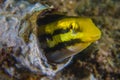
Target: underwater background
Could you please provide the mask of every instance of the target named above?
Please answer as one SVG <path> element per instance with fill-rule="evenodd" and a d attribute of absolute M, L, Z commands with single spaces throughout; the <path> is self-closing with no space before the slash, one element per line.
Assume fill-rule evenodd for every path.
<path fill-rule="evenodd" d="M 101 30 L 102 34 L 101 39 L 98 41 L 97 41 L 90 46 L 86 49 L 73 57 L 73 59 L 67 67 L 66 67 L 61 71 L 57 73 L 57 75 L 51 80 L 120 80 L 120 0 L 26 0 L 30 2 L 30 3 L 34 3 L 39 2 L 44 5 L 48 5 L 52 7 L 55 7 L 58 11 L 63 12 L 67 15 L 72 16 L 81 16 L 90 17 L 100 30 Z M 49 80 L 49 78 L 37 75 L 33 75 L 29 74 L 31 75 L 24 76 L 22 80 L 41 80 L 40 77 L 43 77 L 42 80 Z M 15 80 L 12 78 L 6 78 L 6 75 L 0 73 L 0 80 Z M 0 4 L 2 4 L 4 1 L 5 0 L 0 0 Z M 30 77 L 29 79 L 27 78 Z"/>

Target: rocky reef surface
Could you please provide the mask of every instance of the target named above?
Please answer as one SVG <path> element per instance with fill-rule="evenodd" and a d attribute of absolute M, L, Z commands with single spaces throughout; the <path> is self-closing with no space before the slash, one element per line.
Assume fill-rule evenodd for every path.
<path fill-rule="evenodd" d="M 34 3 L 39 2 L 45 5 L 50 5 L 48 6 L 54 7 L 61 12 L 63 12 L 68 15 L 83 16 L 89 17 L 92 18 L 96 25 L 101 29 L 102 33 L 102 38 L 98 41 L 96 42 L 85 50 L 74 57 L 74 58 L 69 65 L 64 70 L 57 73 L 58 74 L 51 79 L 54 80 L 120 80 L 120 4 L 119 6 L 120 2 L 119 0 L 54 0 L 28 0 L 29 2 L 33 4 Z M 49 80 L 50 78 L 37 75 L 34 74 L 24 75 L 28 72 L 25 72 L 22 77 L 23 80 L 40 80 L 41 76 L 43 80 Z M 15 80 L 13 77 L 9 78 L 8 78 L 0 72 L 0 79 L 7 80 Z M 8 54 L 4 55 L 6 60 L 7 57 L 5 56 L 10 54 L 8 53 L 11 52 L 11 48 L 8 48 L 5 52 Z M 2 4 L 4 0 L 0 0 L 0 4 Z M 3 58 L 0 58 L 0 63 L 2 59 Z M 13 63 L 15 62 L 11 62 L 11 66 Z M 1 13 L 1 8 L 0 11 Z M 14 14 L 14 9 L 13 12 Z"/>

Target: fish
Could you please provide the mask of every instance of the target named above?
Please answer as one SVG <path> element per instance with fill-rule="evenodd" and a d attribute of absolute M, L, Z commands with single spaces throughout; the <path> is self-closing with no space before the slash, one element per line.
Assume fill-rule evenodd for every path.
<path fill-rule="evenodd" d="M 92 43 L 98 40 L 101 36 L 101 32 L 99 28 L 94 24 L 91 18 L 75 16 L 67 16 L 56 13 L 52 13 L 54 14 L 50 14 L 38 19 L 37 21 L 38 27 L 39 37 L 39 41 L 43 43 L 42 45 L 46 45 L 43 48 L 46 55 L 49 61 L 56 62 L 60 62 L 67 58 L 72 56 L 75 55 L 80 52 L 86 48 Z"/>

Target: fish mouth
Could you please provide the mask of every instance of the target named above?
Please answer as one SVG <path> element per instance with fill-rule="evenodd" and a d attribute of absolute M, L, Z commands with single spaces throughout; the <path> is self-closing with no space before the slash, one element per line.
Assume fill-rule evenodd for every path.
<path fill-rule="evenodd" d="M 95 35 L 97 36 L 92 36 L 91 39 L 91 41 L 95 41 L 100 39 L 100 35 Z"/>
<path fill-rule="evenodd" d="M 87 38 L 83 40 L 81 40 L 81 42 L 86 43 L 91 43 L 96 41 L 100 39 L 100 36 L 94 36 Z"/>

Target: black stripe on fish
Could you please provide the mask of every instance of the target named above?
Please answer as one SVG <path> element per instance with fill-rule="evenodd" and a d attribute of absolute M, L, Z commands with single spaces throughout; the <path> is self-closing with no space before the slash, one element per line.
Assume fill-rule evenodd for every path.
<path fill-rule="evenodd" d="M 64 17 L 65 17 L 65 15 L 59 14 L 48 14 L 50 15 L 46 14 L 45 16 L 45 13 L 43 17 L 43 15 L 39 15 L 39 17 L 36 22 L 38 26 L 45 25 L 56 21 Z"/>
<path fill-rule="evenodd" d="M 55 36 L 53 35 L 63 34 L 69 32 L 71 30 L 68 28 L 66 29 L 56 29 L 53 33 L 52 35 Z"/>
<path fill-rule="evenodd" d="M 56 35 L 63 34 L 64 34 L 70 31 L 70 29 L 68 28 L 66 29 L 56 29 L 53 33 L 53 34 L 48 33 L 40 35 L 39 38 L 40 41 L 45 41 L 47 39 L 52 40 L 52 37 Z"/>
<path fill-rule="evenodd" d="M 53 47 L 51 48 L 49 48 L 49 47 L 45 49 L 45 51 L 46 53 L 51 52 L 55 52 L 53 51 L 59 50 L 63 48 L 66 48 L 68 46 L 74 45 L 81 42 L 81 40 L 79 39 L 72 39 L 68 41 L 66 41 L 59 43 Z"/>

